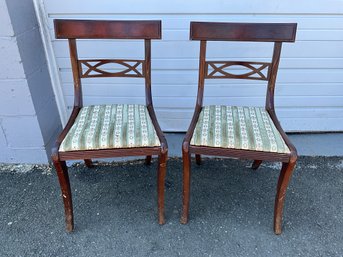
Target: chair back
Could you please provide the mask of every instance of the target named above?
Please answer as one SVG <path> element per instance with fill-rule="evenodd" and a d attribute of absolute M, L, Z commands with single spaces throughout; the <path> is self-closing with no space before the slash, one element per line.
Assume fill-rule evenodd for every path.
<path fill-rule="evenodd" d="M 280 57 L 282 42 L 295 42 L 296 28 L 298 24 L 292 23 L 228 23 L 206 22 L 191 22 L 190 35 L 190 40 L 200 40 L 200 46 L 199 81 L 198 86 L 197 105 L 202 106 L 203 102 L 204 87 L 205 79 L 237 79 L 260 80 L 268 81 L 266 100 L 266 110 L 274 110 L 274 96 L 275 84 Z M 206 58 L 206 47 L 207 41 L 230 41 L 253 42 L 274 42 L 274 48 L 271 62 L 228 61 L 208 61 Z M 239 66 L 249 70 L 245 73 L 241 74 L 234 74 L 226 70 L 233 66 Z"/>
<path fill-rule="evenodd" d="M 81 78 L 116 77 L 145 78 L 145 96 L 147 106 L 152 105 L 151 86 L 151 39 L 161 39 L 161 21 L 119 21 L 97 20 L 62 20 L 58 19 L 54 21 L 56 39 L 68 39 L 74 84 L 74 106 L 81 108 L 83 104 L 82 97 L 82 93 Z M 144 59 L 140 60 L 136 59 L 132 60 L 124 59 L 78 59 L 76 39 L 144 39 L 145 49 Z M 114 64 L 124 68 L 120 71 L 110 71 L 102 69 L 102 65 Z"/>

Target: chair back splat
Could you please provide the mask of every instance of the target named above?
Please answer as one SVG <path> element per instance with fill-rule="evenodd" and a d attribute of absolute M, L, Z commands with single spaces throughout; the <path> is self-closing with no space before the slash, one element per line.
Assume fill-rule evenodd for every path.
<path fill-rule="evenodd" d="M 65 160 L 84 159 L 86 167 L 93 167 L 92 159 L 99 158 L 108 158 L 128 156 L 146 156 L 146 164 L 150 164 L 152 155 L 159 156 L 157 193 L 158 197 L 158 223 L 164 224 L 164 183 L 166 171 L 167 151 L 167 142 L 159 125 L 154 111 L 151 90 L 151 39 L 161 39 L 161 21 L 121 21 L 99 20 L 54 20 L 56 39 L 68 39 L 74 86 L 74 107 L 70 117 L 65 127 L 59 136 L 52 151 L 52 157 L 58 176 L 63 196 L 67 230 L 72 231 L 74 227 L 70 184 Z M 89 78 L 110 78 L 141 78 L 145 80 L 145 99 L 146 105 L 134 104 L 119 104 L 115 103 L 109 104 L 84 106 L 81 80 Z M 91 39 L 94 44 L 100 40 L 116 40 L 120 39 L 131 40 L 144 40 L 144 57 L 140 59 L 79 59 L 77 51 L 77 40 Z M 113 65 L 115 68 L 105 69 L 109 65 Z"/>
<path fill-rule="evenodd" d="M 83 107 L 82 98 L 81 78 L 110 77 L 133 77 L 145 79 L 146 93 L 146 102 L 147 106 L 152 105 L 151 88 L 151 39 L 161 39 L 161 21 L 108 21 L 104 20 L 99 21 L 89 20 L 54 20 L 56 39 L 68 39 L 73 72 L 75 96 L 74 106 Z M 78 59 L 76 39 L 143 39 L 145 44 L 145 56 L 144 60 L 110 59 Z M 112 63 L 123 66 L 123 70 L 118 72 L 110 72 L 101 69 L 101 66 Z"/>
<path fill-rule="evenodd" d="M 189 212 L 190 182 L 190 157 L 192 153 L 196 155 L 196 163 L 201 165 L 201 154 L 223 156 L 254 160 L 252 168 L 257 169 L 263 161 L 282 161 L 283 167 L 278 182 L 274 216 L 274 230 L 276 234 L 281 234 L 281 226 L 283 202 L 287 186 L 297 159 L 297 151 L 281 127 L 276 115 L 274 107 L 274 94 L 276 79 L 280 58 L 282 43 L 295 41 L 297 23 L 229 23 L 207 22 L 191 22 L 190 29 L 190 40 L 200 40 L 199 75 L 197 99 L 193 117 L 182 146 L 183 160 L 183 209 L 180 223 L 187 223 Z M 267 81 L 265 108 L 255 107 L 233 106 L 214 105 L 210 106 L 203 106 L 205 79 L 238 79 Z M 206 50 L 208 41 L 257 42 L 273 42 L 273 53 L 270 62 L 219 60 L 206 60 Z M 242 74 L 235 74 L 228 71 L 233 66 L 249 70 Z"/>
<path fill-rule="evenodd" d="M 294 42 L 296 33 L 297 24 L 293 23 L 239 23 L 191 22 L 190 39 L 201 41 L 200 46 L 199 82 L 198 102 L 201 106 L 203 102 L 203 98 L 205 79 L 240 79 L 263 80 L 268 81 L 268 85 L 266 99 L 266 109 L 274 109 L 274 90 L 276 78 L 280 57 L 282 42 Z M 252 42 L 274 42 L 274 51 L 271 63 L 265 62 L 228 61 L 206 61 L 206 47 L 207 41 L 229 41 Z M 229 73 L 223 70 L 231 66 L 242 66 L 251 70 L 247 73 L 238 75 Z M 262 71 L 267 71 L 266 76 Z"/>

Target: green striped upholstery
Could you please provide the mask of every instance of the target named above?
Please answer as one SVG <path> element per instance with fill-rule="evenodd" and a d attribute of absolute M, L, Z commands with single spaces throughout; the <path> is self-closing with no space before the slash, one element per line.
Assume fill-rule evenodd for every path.
<path fill-rule="evenodd" d="M 148 112 L 146 106 L 142 105 L 115 104 L 113 105 L 96 105 L 83 107 L 80 111 L 75 122 L 63 141 L 59 149 L 60 152 L 83 150 L 89 150 L 115 148 L 149 147 L 156 146 L 160 146 L 160 143 Z"/>
<path fill-rule="evenodd" d="M 274 124 L 269 115 L 263 108 L 255 107 L 220 106 L 214 106 L 213 105 L 203 107 L 192 138 L 191 141 L 191 145 L 200 146 L 205 146 L 225 148 L 240 149 L 268 152 L 286 153 L 290 153 L 290 151 Z"/>

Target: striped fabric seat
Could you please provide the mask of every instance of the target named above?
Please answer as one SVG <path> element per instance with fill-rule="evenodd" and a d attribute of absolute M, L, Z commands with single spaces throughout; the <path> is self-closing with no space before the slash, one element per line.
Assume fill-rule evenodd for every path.
<path fill-rule="evenodd" d="M 220 106 L 212 105 L 203 107 L 192 138 L 191 141 L 191 145 L 238 149 L 268 152 L 285 153 L 291 153 L 285 142 L 276 128 L 269 115 L 263 108 L 255 107 Z"/>
<path fill-rule="evenodd" d="M 59 151 L 64 152 L 68 151 L 87 150 L 118 148 L 147 147 L 160 146 L 160 142 L 145 105 L 141 105 L 115 104 L 113 105 L 96 105 L 83 107 L 80 111 L 75 122 L 60 146 Z"/>

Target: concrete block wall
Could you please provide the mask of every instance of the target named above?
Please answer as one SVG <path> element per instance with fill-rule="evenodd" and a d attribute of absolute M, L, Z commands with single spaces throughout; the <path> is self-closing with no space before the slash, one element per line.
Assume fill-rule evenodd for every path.
<path fill-rule="evenodd" d="M 7 163 L 48 163 L 50 156 L 50 150 L 58 132 L 62 130 L 59 116 L 46 63 L 46 59 L 32 0 L 0 0 L 0 120 L 0 162 Z"/>

